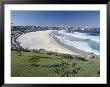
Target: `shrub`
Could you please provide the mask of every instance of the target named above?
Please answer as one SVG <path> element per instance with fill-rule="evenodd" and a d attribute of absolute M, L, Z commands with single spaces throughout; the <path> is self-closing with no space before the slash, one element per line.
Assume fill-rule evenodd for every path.
<path fill-rule="evenodd" d="M 65 77 L 71 76 L 75 76 L 79 73 L 78 72 L 81 68 L 82 67 L 78 67 L 77 64 L 78 63 L 74 63 L 70 64 L 64 61 L 61 61 L 61 63 L 57 65 L 58 64 L 54 65 L 53 64 L 54 70 L 54 72 L 58 74 L 62 77 L 62 76 Z M 57 67 L 56 68 L 56 66 L 57 66 Z"/>
<path fill-rule="evenodd" d="M 21 51 L 25 52 L 29 52 L 31 51 L 27 48 L 22 48 Z"/>
<path fill-rule="evenodd" d="M 86 58 L 79 56 L 75 56 L 75 58 L 80 60 L 87 61 Z"/>
<path fill-rule="evenodd" d="M 50 51 L 46 53 L 49 55 L 55 55 L 55 53 Z"/>
<path fill-rule="evenodd" d="M 40 51 L 35 49 L 31 50 L 35 53 L 40 53 Z"/>
<path fill-rule="evenodd" d="M 15 47 L 11 47 L 12 52 L 13 51 L 17 51 Z"/>
<path fill-rule="evenodd" d="M 38 56 L 34 55 L 35 56 L 32 56 L 31 60 L 30 58 L 28 62 L 31 62 L 31 66 L 37 67 L 40 66 L 38 63 L 40 61 Z"/>
<path fill-rule="evenodd" d="M 39 49 L 39 51 L 45 51 L 45 49 Z"/>
<path fill-rule="evenodd" d="M 49 67 L 60 67 L 60 64 L 54 64 Z"/>

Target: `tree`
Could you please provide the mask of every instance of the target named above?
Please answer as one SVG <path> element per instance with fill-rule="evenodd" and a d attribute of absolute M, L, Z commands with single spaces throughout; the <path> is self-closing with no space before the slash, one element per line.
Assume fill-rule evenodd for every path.
<path fill-rule="evenodd" d="M 75 76 L 79 73 L 78 72 L 81 68 L 82 67 L 78 67 L 77 64 L 78 63 L 74 63 L 70 64 L 62 60 L 61 61 L 60 66 L 58 67 L 54 67 L 54 72 L 60 75 L 60 76 L 67 77 L 71 76 Z"/>

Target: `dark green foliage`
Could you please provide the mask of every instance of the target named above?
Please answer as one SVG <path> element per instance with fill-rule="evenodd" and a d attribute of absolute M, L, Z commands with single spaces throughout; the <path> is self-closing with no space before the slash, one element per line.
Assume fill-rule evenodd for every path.
<path fill-rule="evenodd" d="M 32 52 L 36 53 L 40 53 L 40 51 L 35 49 L 33 49 Z"/>
<path fill-rule="evenodd" d="M 16 51 L 19 57 L 20 55 L 21 57 L 21 49 L 19 47 L 13 46 L 11 47 L 11 51 Z"/>
<path fill-rule="evenodd" d="M 15 47 L 11 47 L 11 51 L 16 51 L 17 49 Z"/>
<path fill-rule="evenodd" d="M 40 65 L 37 63 L 41 60 L 39 60 L 40 56 L 36 55 L 35 55 L 33 56 L 32 56 L 31 60 L 30 58 L 28 62 L 32 63 L 31 64 L 31 66 L 38 67 L 40 66 L 41 67 L 54 68 L 54 72 L 58 74 L 59 74 L 59 76 L 67 77 L 70 76 L 77 76 L 75 75 L 79 73 L 77 72 L 79 71 L 81 67 L 79 67 L 78 68 L 77 63 L 71 63 L 73 64 L 68 63 L 63 60 L 62 59 L 60 63 L 56 63 L 52 65 Z"/>
<path fill-rule="evenodd" d="M 22 48 L 21 51 L 25 52 L 29 52 L 31 51 L 27 48 Z"/>
<path fill-rule="evenodd" d="M 53 52 L 50 51 L 46 53 L 49 55 L 53 55 L 58 56 L 63 58 L 74 59 L 75 57 L 73 55 L 60 53 L 54 52 Z"/>
<path fill-rule="evenodd" d="M 62 76 L 65 77 L 72 76 L 76 76 L 77 73 L 78 75 L 78 71 L 79 71 L 81 67 L 79 67 L 78 68 L 77 63 L 72 63 L 72 65 L 64 61 L 61 61 L 61 64 L 59 64 L 55 66 L 54 67 L 54 72 L 58 74 L 62 77 Z M 57 66 L 57 67 L 56 68 L 56 66 Z"/>
<path fill-rule="evenodd" d="M 44 54 L 46 53 L 46 50 L 44 49 L 39 49 L 37 52 L 37 53 Z M 38 53 L 38 51 L 39 51 L 39 52 Z"/>
<path fill-rule="evenodd" d="M 54 52 L 48 51 L 47 54 L 50 55 L 56 55 L 56 53 Z"/>
<path fill-rule="evenodd" d="M 21 48 L 15 47 L 11 47 L 11 51 L 18 51 L 19 50 L 25 52 L 29 52 L 31 51 L 27 48 Z"/>
<path fill-rule="evenodd" d="M 18 47 L 16 47 L 16 50 L 18 54 L 18 56 L 21 56 L 21 49 Z"/>
<path fill-rule="evenodd" d="M 87 61 L 84 57 L 79 56 L 75 56 L 75 58 L 80 60 Z"/>
<path fill-rule="evenodd" d="M 39 51 L 45 51 L 45 49 L 39 49 Z"/>
<path fill-rule="evenodd" d="M 31 60 L 30 58 L 28 62 L 32 63 L 31 64 L 31 66 L 37 67 L 41 65 L 38 65 L 39 60 L 40 61 L 38 56 L 34 55 L 35 56 L 32 56 Z"/>
<path fill-rule="evenodd" d="M 62 57 L 65 58 L 74 59 L 74 56 L 73 56 L 69 54 L 63 54 Z"/>
<path fill-rule="evenodd" d="M 40 65 L 41 67 L 45 67 L 50 68 L 50 66 L 48 65 Z"/>
<path fill-rule="evenodd" d="M 49 67 L 60 67 L 61 64 L 57 64 L 59 63 L 55 64 L 54 64 Z"/>
<path fill-rule="evenodd" d="M 77 67 L 77 63 L 73 63 L 72 65 L 71 74 L 74 74 L 74 76 L 78 74 L 78 72 L 81 68 L 82 67 Z"/>

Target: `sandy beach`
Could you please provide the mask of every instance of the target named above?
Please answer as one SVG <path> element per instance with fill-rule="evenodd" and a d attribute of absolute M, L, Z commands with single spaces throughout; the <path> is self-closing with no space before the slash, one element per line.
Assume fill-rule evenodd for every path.
<path fill-rule="evenodd" d="M 20 46 L 24 47 L 22 48 L 35 49 L 46 49 L 44 50 L 50 51 L 62 53 L 74 55 L 79 55 L 83 57 L 87 57 L 87 59 L 89 55 L 90 57 L 90 53 L 76 48 L 74 47 L 72 47 L 59 41 L 58 39 L 57 41 L 57 38 L 49 36 L 51 35 L 49 34 L 55 30 L 47 30 L 45 31 L 39 31 L 27 33 L 22 35 L 17 38 L 17 42 L 21 43 L 20 44 Z M 96 55 L 96 56 L 100 57 L 97 55 Z"/>
<path fill-rule="evenodd" d="M 62 46 L 54 40 L 55 39 L 49 36 L 49 35 L 52 31 L 53 30 L 49 30 L 45 31 L 40 31 L 32 32 L 24 34 L 17 38 L 17 41 L 21 43 L 20 44 L 23 48 L 36 49 L 44 49 L 48 51 L 51 51 L 56 52 L 69 54 L 76 55 L 80 55 L 80 54 L 75 52 L 68 49 L 63 46 Z"/>

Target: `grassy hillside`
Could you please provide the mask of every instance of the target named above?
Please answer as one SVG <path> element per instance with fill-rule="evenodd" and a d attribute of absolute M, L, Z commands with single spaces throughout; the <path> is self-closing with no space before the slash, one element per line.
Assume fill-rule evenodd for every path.
<path fill-rule="evenodd" d="M 46 51 L 42 49 L 38 50 L 26 50 L 28 49 L 21 51 L 21 56 L 18 51 L 18 54 L 17 51 L 11 51 L 11 76 L 14 77 L 53 77 L 68 76 L 85 77 L 91 77 L 89 76 L 93 77 L 97 75 L 97 73 L 100 69 L 100 62 L 99 58 L 92 58 L 87 60 L 87 59 L 79 57 L 80 56 L 73 56 L 68 54 L 64 54 L 53 52 Z"/>

